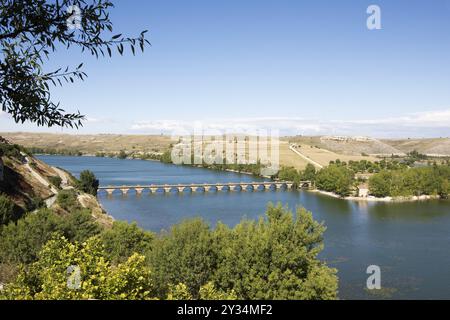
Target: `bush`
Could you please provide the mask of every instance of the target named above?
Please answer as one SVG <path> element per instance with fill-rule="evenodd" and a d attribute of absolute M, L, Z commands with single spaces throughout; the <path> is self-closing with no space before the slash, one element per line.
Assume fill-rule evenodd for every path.
<path fill-rule="evenodd" d="M 121 159 L 125 159 L 129 156 L 128 155 L 124 150 L 121 150 L 117 156 L 117 158 Z"/>
<path fill-rule="evenodd" d="M 269 206 L 266 215 L 266 219 L 262 218 L 257 221 L 245 220 L 232 229 L 220 223 L 215 230 L 211 230 L 201 219 L 187 221 L 175 226 L 155 240 L 149 258 L 157 297 L 192 298 L 196 299 L 208 296 L 207 292 L 224 293 L 224 296 L 233 296 L 239 299 L 335 299 L 337 294 L 337 283 L 336 270 L 330 268 L 318 260 L 317 256 L 323 247 L 322 238 L 325 227 L 313 220 L 312 215 L 304 209 L 299 209 L 295 215 L 280 206 Z"/>
<path fill-rule="evenodd" d="M 52 176 L 48 178 L 50 183 L 55 186 L 55 187 L 60 188 L 62 181 L 61 177 L 57 176 Z"/>
<path fill-rule="evenodd" d="M 67 216 L 62 217 L 55 214 L 49 209 L 43 209 L 34 214 L 29 214 L 15 223 L 11 223 L 3 227 L 0 233 L 0 263 L 23 263 L 27 264 L 36 260 L 38 253 L 46 242 L 51 239 L 53 233 L 57 233 L 61 234 L 71 241 L 77 240 L 84 241 L 90 237 L 99 233 L 99 227 L 89 214 L 85 211 L 77 211 Z"/>
<path fill-rule="evenodd" d="M 323 234 L 325 227 L 314 220 L 311 214 L 304 209 L 298 209 L 295 215 L 280 206 L 269 206 L 266 215 L 266 219 L 260 218 L 257 222 L 245 220 L 230 230 L 226 225 L 220 225 L 215 232 L 218 244 L 218 260 L 217 269 L 214 273 L 213 280 L 217 288 L 226 292 L 233 290 L 239 299 L 281 299 L 285 300 L 300 299 L 335 299 L 337 294 L 337 283 L 336 270 L 330 268 L 316 258 L 323 247 Z"/>
<path fill-rule="evenodd" d="M 19 145 L 15 144 L 4 143 L 0 143 L 0 156 L 3 156 L 16 159 L 20 161 L 23 161 L 23 157 L 21 153 L 21 152 L 26 153 L 28 151 Z"/>
<path fill-rule="evenodd" d="M 104 259 L 102 247 L 100 242 L 96 237 L 89 239 L 85 244 L 71 243 L 63 237 L 53 237 L 42 249 L 39 255 L 40 259 L 26 269 L 22 269 L 15 281 L 7 285 L 4 291 L 0 293 L 4 298 L 21 300 L 26 299 L 79 299 L 83 300 L 94 299 L 110 300 L 127 299 L 133 300 L 150 298 L 152 286 L 151 282 L 150 271 L 145 265 L 143 256 L 133 255 L 123 264 L 113 267 Z M 71 273 L 68 279 L 68 270 L 69 266 L 75 266 Z"/>
<path fill-rule="evenodd" d="M 85 170 L 80 173 L 80 178 L 77 184 L 77 187 L 82 191 L 91 195 L 96 196 L 99 185 L 99 180 L 97 179 L 96 178 L 94 173 L 88 170 Z"/>
<path fill-rule="evenodd" d="M 152 242 L 154 237 L 152 233 L 140 229 L 135 223 L 131 224 L 125 222 L 115 221 L 111 229 L 104 231 L 101 235 L 101 239 L 104 246 L 106 255 L 111 262 L 117 263 L 126 261 L 129 257 L 135 253 L 145 255 L 150 252 Z"/>
<path fill-rule="evenodd" d="M 77 200 L 77 194 L 75 190 L 69 189 L 67 190 L 63 190 L 58 193 L 57 199 L 56 201 L 61 207 L 62 208 L 67 211 L 72 211 L 78 209 L 79 209 L 79 204 Z"/>
<path fill-rule="evenodd" d="M 16 207 L 14 202 L 8 197 L 2 194 L 0 194 L 0 225 L 8 224 L 10 222 L 15 220 L 16 218 Z"/>
<path fill-rule="evenodd" d="M 159 238 L 155 239 L 153 247 L 149 258 L 156 289 L 158 297 L 163 298 L 167 296 L 170 285 L 177 285 L 181 283 L 187 284 L 187 290 L 191 296 L 196 300 L 199 296 L 199 290 L 201 286 L 207 283 L 215 267 L 216 259 L 216 253 L 213 248 L 213 239 L 212 234 L 207 224 L 200 219 L 194 219 L 172 227 L 170 231 L 162 234 Z"/>
<path fill-rule="evenodd" d="M 33 211 L 47 206 L 44 200 L 38 196 L 33 196 L 30 201 L 27 205 L 27 211 Z"/>

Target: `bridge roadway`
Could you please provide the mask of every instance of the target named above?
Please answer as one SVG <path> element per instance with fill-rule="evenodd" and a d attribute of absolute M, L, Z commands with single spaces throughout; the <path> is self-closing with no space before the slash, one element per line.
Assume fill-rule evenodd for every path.
<path fill-rule="evenodd" d="M 272 188 L 277 190 L 284 189 L 291 189 L 294 187 L 294 183 L 290 181 L 268 181 L 266 182 L 250 182 L 228 183 L 220 183 L 180 184 L 149 185 L 143 185 L 105 186 L 98 187 L 98 191 L 105 191 L 108 195 L 112 195 L 114 191 L 119 190 L 124 195 L 128 194 L 129 191 L 133 189 L 138 195 L 142 194 L 145 189 L 152 193 L 156 193 L 159 189 L 164 192 L 169 192 L 173 191 L 182 192 L 188 189 L 192 192 L 210 192 L 214 190 L 219 191 L 250 191 L 254 191 L 259 189 L 266 190 Z M 298 187 L 305 188 L 311 188 L 311 181 L 301 181 Z"/>

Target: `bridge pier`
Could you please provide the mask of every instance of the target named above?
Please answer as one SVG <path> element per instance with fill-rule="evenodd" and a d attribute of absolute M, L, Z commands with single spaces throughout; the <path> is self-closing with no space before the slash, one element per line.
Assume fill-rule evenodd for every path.
<path fill-rule="evenodd" d="M 230 191 L 240 191 L 239 185 L 233 185 L 231 186 L 230 187 Z"/>
<path fill-rule="evenodd" d="M 139 188 L 134 188 L 136 193 L 136 195 L 142 195 L 142 193 L 144 189 L 144 188 L 137 187 Z"/>
<path fill-rule="evenodd" d="M 108 196 L 112 196 L 114 191 L 116 190 L 114 189 L 105 189 L 105 191 L 106 191 Z"/>
<path fill-rule="evenodd" d="M 124 196 L 128 194 L 129 188 L 120 188 L 120 190 Z"/>
<path fill-rule="evenodd" d="M 158 189 L 157 187 L 151 187 L 149 188 L 150 192 L 151 193 L 156 193 Z"/>

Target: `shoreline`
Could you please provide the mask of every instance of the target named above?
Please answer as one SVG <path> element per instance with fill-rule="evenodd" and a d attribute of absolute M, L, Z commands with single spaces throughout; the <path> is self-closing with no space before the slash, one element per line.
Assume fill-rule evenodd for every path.
<path fill-rule="evenodd" d="M 390 197 L 378 198 L 373 196 L 363 197 L 351 196 L 343 197 L 339 195 L 332 192 L 329 192 L 317 189 L 309 190 L 309 192 L 318 193 L 327 196 L 343 200 L 359 202 L 381 202 L 390 203 L 413 202 L 433 200 L 445 200 L 438 196 L 426 195 L 417 196 L 403 197 Z"/>

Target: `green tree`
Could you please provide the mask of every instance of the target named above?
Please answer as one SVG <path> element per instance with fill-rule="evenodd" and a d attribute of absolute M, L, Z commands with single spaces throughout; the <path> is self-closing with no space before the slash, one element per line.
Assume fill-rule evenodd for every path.
<path fill-rule="evenodd" d="M 201 286 L 207 283 L 215 267 L 216 261 L 212 235 L 209 226 L 200 219 L 193 219 L 172 227 L 169 232 L 165 232 L 159 237 L 155 239 L 151 253 L 149 258 L 158 297 L 163 298 L 168 295 L 169 287 L 183 283 L 185 284 L 190 295 L 196 300 L 199 296 L 199 290 Z"/>
<path fill-rule="evenodd" d="M 154 236 L 152 233 L 143 230 L 134 223 L 130 224 L 126 222 L 115 221 L 111 229 L 106 230 L 102 233 L 100 238 L 105 248 L 106 255 L 111 262 L 115 263 L 122 262 L 128 259 L 132 254 L 137 253 L 143 255 L 149 254 Z"/>
<path fill-rule="evenodd" d="M 58 216 L 49 209 L 42 209 L 35 213 L 26 215 L 15 223 L 11 223 L 3 227 L 0 231 L 0 262 L 16 263 L 22 263 L 27 264 L 36 261 L 39 252 L 44 244 L 51 238 L 53 233 L 58 233 L 63 235 L 71 241 L 77 240 L 84 241 L 99 232 L 99 228 L 97 224 L 87 212 L 83 211 L 76 211 L 66 216 Z"/>
<path fill-rule="evenodd" d="M 300 175 L 298 171 L 293 167 L 282 167 L 278 174 L 278 178 L 283 181 L 290 181 L 295 182 L 298 186 L 298 184 L 300 180 Z"/>
<path fill-rule="evenodd" d="M 85 170 L 80 173 L 79 183 L 78 181 L 77 187 L 82 191 L 90 194 L 96 196 L 99 185 L 99 181 L 96 177 L 94 173 L 88 170 Z"/>
<path fill-rule="evenodd" d="M 276 207 L 270 205 L 266 213 L 267 219 L 261 218 L 258 222 L 245 220 L 231 230 L 222 224 L 216 230 L 220 249 L 219 253 L 217 270 L 214 274 L 213 279 L 218 289 L 227 292 L 233 289 L 239 299 L 335 299 L 337 292 L 337 283 L 336 270 L 328 267 L 316 257 L 323 248 L 323 234 L 325 227 L 313 220 L 312 215 L 304 209 L 298 209 L 295 215 L 280 205 Z"/>
<path fill-rule="evenodd" d="M 384 170 L 383 170 L 376 174 L 375 174 L 369 178 L 369 186 L 370 194 L 376 197 L 386 197 L 391 195 L 392 175 L 392 173 L 388 171 Z"/>
<path fill-rule="evenodd" d="M 62 67 L 50 72 L 45 72 L 45 62 L 50 60 L 52 53 L 61 48 L 68 49 L 74 46 L 97 57 L 101 55 L 112 55 L 112 48 L 116 47 L 119 53 L 123 54 L 125 45 L 129 45 L 132 52 L 135 53 L 135 46 L 139 46 L 142 51 L 148 42 L 145 38 L 145 31 L 136 38 L 130 38 L 120 35 L 108 35 L 112 30 L 112 23 L 109 17 L 109 11 L 113 6 L 112 2 L 108 0 L 89 1 L 75 0 L 46 1 L 42 0 L 0 0 L 0 44 L 2 51 L 2 55 L 0 59 L 0 86 L 1 110 L 10 114 L 15 122 L 21 122 L 30 121 L 40 126 L 64 126 L 77 127 L 81 125 L 84 116 L 79 113 L 66 113 L 60 106 L 51 100 L 50 86 L 63 85 L 63 82 L 72 83 L 77 79 L 83 80 L 87 75 L 82 70 L 82 63 L 75 68 L 71 69 Z M 74 11 L 67 8 L 73 5 L 80 9 L 81 17 L 79 28 L 74 29 L 70 19 Z"/>
<path fill-rule="evenodd" d="M 63 237 L 54 237 L 43 247 L 39 254 L 39 260 L 32 264 L 27 268 L 23 268 L 13 283 L 7 285 L 4 291 L 0 292 L 6 299 L 53 299 L 62 299 L 66 300 L 81 299 L 85 300 L 90 299 L 126 299 L 133 300 L 150 298 L 152 287 L 150 273 L 144 262 L 145 257 L 137 254 L 132 255 L 127 261 L 117 266 L 112 266 L 105 258 L 103 254 L 103 248 L 99 239 L 94 237 L 82 244 L 76 243 L 71 243 Z M 68 269 L 74 273 L 68 273 Z"/>
<path fill-rule="evenodd" d="M 315 181 L 318 189 L 326 191 L 335 193 L 342 196 L 347 196 L 351 193 L 352 187 L 354 180 L 354 176 L 353 172 L 341 164 L 340 160 L 336 160 L 336 164 L 332 164 L 322 169 L 317 173 Z"/>
<path fill-rule="evenodd" d="M 316 174 L 316 170 L 314 166 L 310 163 L 308 163 L 305 168 L 303 172 L 302 171 L 301 179 L 307 181 L 315 181 Z"/>

